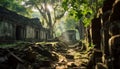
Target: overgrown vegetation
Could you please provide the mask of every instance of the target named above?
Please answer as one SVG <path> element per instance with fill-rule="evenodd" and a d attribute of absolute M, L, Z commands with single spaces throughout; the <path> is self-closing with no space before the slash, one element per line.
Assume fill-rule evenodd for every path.
<path fill-rule="evenodd" d="M 77 20 L 83 19 L 82 20 L 83 22 L 86 27 L 90 24 L 91 20 L 94 16 L 96 16 L 97 11 L 100 6 L 102 6 L 103 0 L 95 0 L 97 1 L 93 0 L 63 0 L 62 6 L 63 6 L 65 10 L 67 10 L 70 16 L 72 16 Z"/>
<path fill-rule="evenodd" d="M 0 6 L 2 6 L 15 12 L 22 15 L 27 16 L 31 16 L 28 14 L 32 12 L 31 11 L 30 9 L 25 7 L 23 4 L 24 3 L 23 0 L 0 0 Z"/>

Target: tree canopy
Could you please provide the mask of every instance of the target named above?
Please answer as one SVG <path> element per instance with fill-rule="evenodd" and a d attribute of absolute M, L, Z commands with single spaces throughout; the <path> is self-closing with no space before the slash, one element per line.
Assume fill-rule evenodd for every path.
<path fill-rule="evenodd" d="M 22 5 L 23 1 L 21 0 L 0 0 L 0 6 L 4 7 L 8 9 L 16 12 L 25 16 L 26 15 L 28 15 L 30 11 L 31 10 L 26 8 Z"/>
<path fill-rule="evenodd" d="M 62 5 L 61 0 L 25 0 L 26 7 L 27 5 L 29 9 L 30 8 L 33 8 L 38 10 L 42 17 L 41 18 L 41 22 L 47 25 L 47 27 L 50 31 L 51 33 L 51 37 L 53 33 L 54 26 L 57 22 L 57 20 L 58 20 L 62 17 L 64 16 L 65 12 L 63 8 L 60 6 Z"/>
<path fill-rule="evenodd" d="M 67 18 L 66 21 L 65 25 L 69 27 L 65 27 L 68 28 L 73 28 L 73 27 L 77 21 L 81 19 L 86 27 L 88 26 L 92 18 L 95 17 L 96 14 L 99 7 L 103 5 L 102 4 L 103 0 L 0 0 L 0 6 L 2 6 L 12 10 L 23 15 L 29 14 L 31 11 L 31 10 L 35 9 L 38 10 L 38 11 L 41 16 L 40 15 L 40 19 L 43 25 L 44 23 L 50 32 L 52 37 L 55 27 L 55 26 L 58 22 L 56 21 L 60 20 L 67 12 L 69 15 L 68 17 L 67 15 L 68 20 Z M 69 19 L 69 16 L 73 17 L 72 18 L 71 20 L 71 18 Z M 37 15 L 36 13 L 35 15 Z"/>
<path fill-rule="evenodd" d="M 72 16 L 77 20 L 82 19 L 85 26 L 88 26 L 91 20 L 95 15 L 96 14 L 99 7 L 102 6 L 103 0 L 63 0 L 63 1 L 62 5 L 64 9 L 68 11 L 70 16 Z"/>

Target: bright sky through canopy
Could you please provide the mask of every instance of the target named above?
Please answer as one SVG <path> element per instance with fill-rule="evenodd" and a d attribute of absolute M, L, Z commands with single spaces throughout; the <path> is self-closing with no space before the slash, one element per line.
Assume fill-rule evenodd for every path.
<path fill-rule="evenodd" d="M 47 9 L 48 8 L 50 12 L 54 10 L 53 9 L 51 5 L 47 5 Z"/>

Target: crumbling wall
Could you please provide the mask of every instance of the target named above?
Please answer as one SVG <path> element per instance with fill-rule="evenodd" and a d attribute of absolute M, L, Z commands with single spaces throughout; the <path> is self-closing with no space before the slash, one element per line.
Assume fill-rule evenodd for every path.
<path fill-rule="evenodd" d="M 109 58 L 111 60 L 113 59 L 109 57 L 111 56 L 110 52 L 112 52 L 110 45 L 109 46 L 108 42 L 110 38 L 111 37 L 109 33 L 111 31 L 109 31 L 111 26 L 115 26 L 115 25 L 117 26 L 113 29 L 115 34 L 120 34 L 120 31 L 118 30 L 119 28 L 117 27 L 120 27 L 120 12 L 119 14 L 120 10 L 120 1 L 116 0 L 105 0 L 103 4 L 103 6 L 101 12 L 98 12 L 99 16 L 98 14 L 98 18 L 95 17 L 92 21 L 92 25 L 91 23 L 92 27 L 91 26 L 92 30 L 92 38 L 93 42 L 97 48 L 98 49 L 100 49 L 103 54 L 104 56 L 105 54 L 105 61 L 107 61 L 107 63 L 108 69 L 115 69 L 117 68 L 112 68 L 112 61 L 109 62 Z M 93 63 L 93 62 L 95 63 L 93 65 L 97 63 L 95 62 L 94 61 L 95 59 L 95 57 L 94 57 L 91 62 Z M 115 46 L 114 43 L 113 45 Z M 114 48 L 116 47 L 111 47 Z M 100 58 L 99 56 L 98 58 Z M 119 62 L 118 63 L 119 65 Z"/>
<path fill-rule="evenodd" d="M 41 24 L 38 18 L 33 18 L 31 19 L 18 14 L 5 8 L 0 6 L 0 41 L 1 43 L 5 42 L 9 42 L 13 41 L 13 42 L 18 40 L 23 41 L 43 41 L 47 40 L 50 36 L 50 32 L 49 34 L 48 29 L 44 28 Z"/>

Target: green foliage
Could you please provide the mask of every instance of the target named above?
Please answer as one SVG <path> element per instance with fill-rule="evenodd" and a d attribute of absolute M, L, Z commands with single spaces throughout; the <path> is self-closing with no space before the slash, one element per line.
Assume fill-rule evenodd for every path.
<path fill-rule="evenodd" d="M 82 17 L 84 25 L 87 26 L 88 26 L 91 20 L 96 14 L 97 10 L 102 4 L 103 0 L 96 0 L 98 1 L 92 0 L 93 1 L 89 0 L 63 0 L 62 7 L 65 8 L 63 9 L 68 11 L 70 16 L 72 16 L 77 20 L 81 19 Z"/>
<path fill-rule="evenodd" d="M 71 30 L 75 29 L 76 23 L 77 23 L 73 17 L 68 17 L 70 18 L 66 18 L 64 25 L 65 25 L 65 29 L 67 30 Z"/>
<path fill-rule="evenodd" d="M 31 11 L 27 9 L 22 5 L 22 0 L 0 0 L 0 6 L 2 6 L 16 12 L 23 15 L 28 15 L 28 11 Z"/>
<path fill-rule="evenodd" d="M 67 30 L 77 30 L 75 28 L 78 22 L 71 16 L 67 17 L 69 16 L 66 16 L 62 18 L 60 22 L 60 23 L 57 24 L 55 28 L 56 33 L 55 31 L 56 36 L 60 36 L 61 34 Z"/>

